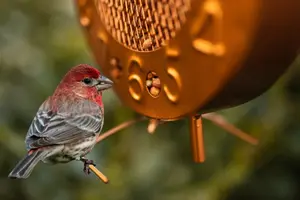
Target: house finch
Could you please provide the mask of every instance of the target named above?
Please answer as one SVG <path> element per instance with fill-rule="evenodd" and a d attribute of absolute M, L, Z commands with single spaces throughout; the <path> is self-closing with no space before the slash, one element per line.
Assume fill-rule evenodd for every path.
<path fill-rule="evenodd" d="M 40 161 L 53 164 L 60 163 L 66 163 L 75 160 L 79 160 L 84 161 L 84 172 L 89 173 L 88 164 L 94 164 L 92 160 L 88 160 L 84 156 L 88 154 L 95 145 L 97 137 L 101 131 L 104 120 L 104 108 L 102 100 L 102 91 L 111 88 L 113 83 L 112 81 L 100 74 L 98 70 L 86 64 L 81 64 L 71 69 L 65 76 L 56 89 L 53 95 L 48 98 L 40 107 L 27 133 L 25 141 L 28 153 L 16 166 L 9 175 L 10 178 L 28 178 L 36 164 Z"/>

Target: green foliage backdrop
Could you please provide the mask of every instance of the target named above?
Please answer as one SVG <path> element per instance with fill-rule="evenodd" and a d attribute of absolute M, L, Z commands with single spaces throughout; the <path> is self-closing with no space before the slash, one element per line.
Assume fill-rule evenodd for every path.
<path fill-rule="evenodd" d="M 61 78 L 69 68 L 80 63 L 86 63 L 96 66 L 77 20 L 76 10 L 72 0 L 0 0 L 0 7 L 0 200 L 94 200 L 98 199 L 117 200 L 212 200 L 227 199 L 233 200 L 244 199 L 267 200 L 280 199 L 287 200 L 300 199 L 300 102 L 300 69 L 296 61 L 287 73 L 265 94 L 247 104 L 220 112 L 231 122 L 260 139 L 262 143 L 257 147 L 250 146 L 205 120 L 205 137 L 207 160 L 204 164 L 194 164 L 191 157 L 188 124 L 185 120 L 174 122 L 160 126 L 154 135 L 147 134 L 145 122 L 112 136 L 98 145 L 89 156 L 97 162 L 97 167 L 110 178 L 110 185 L 104 185 L 93 175 L 87 176 L 82 173 L 82 163 L 73 162 L 65 165 L 48 166 L 42 163 L 37 166 L 29 180 L 8 180 L 7 175 L 16 163 L 25 153 L 25 146 L 23 141 L 29 125 L 39 106 L 46 97 L 52 93 Z M 105 92 L 105 130 L 135 116 L 131 110 L 123 106 L 113 92 Z"/>

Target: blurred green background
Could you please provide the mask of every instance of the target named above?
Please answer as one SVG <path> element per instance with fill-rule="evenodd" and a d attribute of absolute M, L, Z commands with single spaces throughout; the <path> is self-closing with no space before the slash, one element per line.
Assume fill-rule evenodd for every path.
<path fill-rule="evenodd" d="M 95 160 L 98 168 L 110 178 L 110 184 L 106 185 L 99 181 L 94 175 L 86 176 L 82 171 L 82 163 L 74 162 L 63 165 L 49 166 L 42 163 L 37 166 L 28 180 L 10 180 L 6 177 L 16 163 L 25 153 L 24 136 L 39 106 L 47 96 L 51 94 L 62 77 L 71 67 L 80 63 L 85 63 L 97 66 L 92 57 L 78 22 L 76 10 L 72 0 L 0 0 L 0 7 L 0 200 L 94 200 L 98 199 L 117 200 L 215 200 L 223 199 L 234 200 L 244 199 L 255 200 L 281 199 L 286 200 L 300 200 L 300 68 L 296 61 L 287 73 L 265 94 L 247 104 L 220 112 L 231 122 L 260 139 L 261 143 L 258 147 L 254 147 L 232 136 L 208 121 L 204 121 L 206 151 L 207 161 L 203 164 L 194 164 L 192 160 L 188 129 L 188 122 L 184 120 L 170 123 L 160 126 L 154 136 L 146 133 L 146 123 L 141 123 L 112 136 L 96 146 L 89 157 Z M 105 124 L 104 131 L 136 115 L 129 108 L 124 107 L 112 91 L 104 93 L 105 113 Z"/>

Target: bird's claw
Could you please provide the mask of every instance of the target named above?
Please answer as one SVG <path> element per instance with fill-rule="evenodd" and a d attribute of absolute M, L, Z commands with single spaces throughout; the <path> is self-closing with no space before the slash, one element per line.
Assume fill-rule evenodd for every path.
<path fill-rule="evenodd" d="M 89 160 L 87 159 L 85 160 L 84 161 L 84 168 L 83 169 L 84 173 L 88 175 L 89 173 L 90 175 L 90 169 L 89 165 L 91 165 L 96 166 L 96 165 L 93 160 Z"/>

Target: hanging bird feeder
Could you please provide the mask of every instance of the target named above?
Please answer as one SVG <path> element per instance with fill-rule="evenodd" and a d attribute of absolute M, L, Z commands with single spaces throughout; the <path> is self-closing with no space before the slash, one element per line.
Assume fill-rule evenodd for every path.
<path fill-rule="evenodd" d="M 221 0 L 77 0 L 80 22 L 85 30 L 86 36 L 93 53 L 104 74 L 114 80 L 114 90 L 123 103 L 142 115 L 156 120 L 166 121 L 177 120 L 186 117 L 190 118 L 190 129 L 195 162 L 204 162 L 204 155 L 201 116 L 205 113 L 239 105 L 251 100 L 265 92 L 285 71 L 295 58 L 300 44 L 300 1 L 292 0 L 279 1 L 269 0 L 229 0 L 225 1 Z"/>

